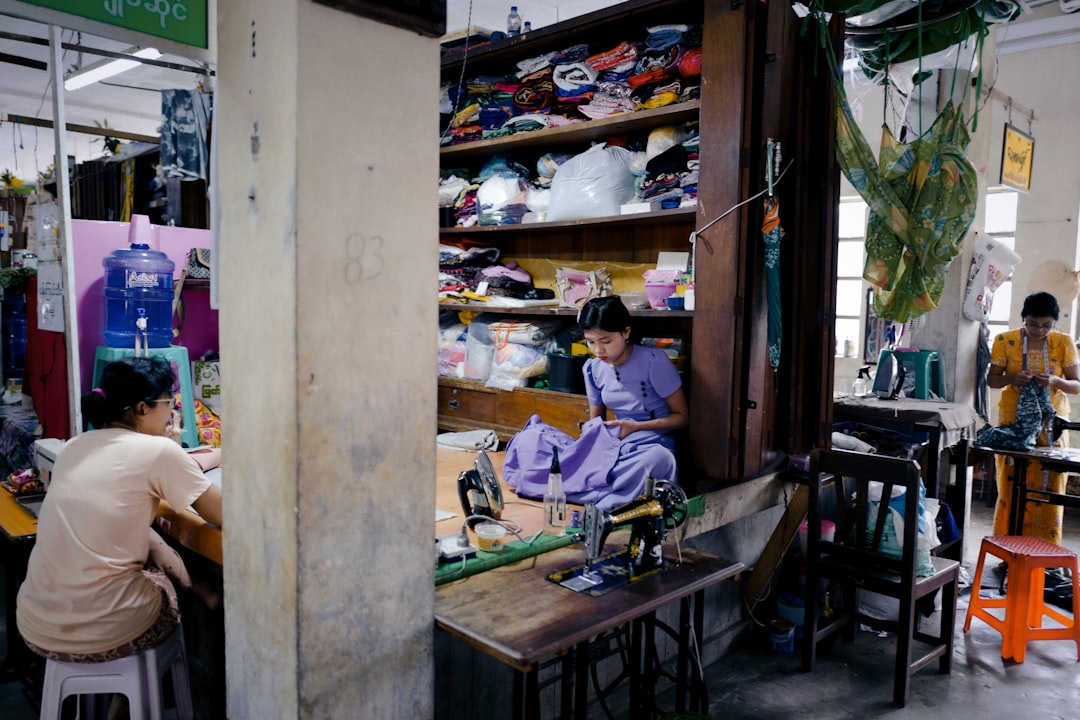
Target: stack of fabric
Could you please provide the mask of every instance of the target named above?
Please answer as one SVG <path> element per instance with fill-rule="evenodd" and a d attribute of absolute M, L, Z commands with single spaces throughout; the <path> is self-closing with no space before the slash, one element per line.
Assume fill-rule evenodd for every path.
<path fill-rule="evenodd" d="M 609 116 L 624 112 L 660 107 L 699 98 L 701 50 L 701 27 L 697 25 L 672 24 L 647 28 L 645 40 L 627 39 L 606 50 L 594 53 L 587 44 L 579 44 L 519 61 L 514 70 L 504 75 L 487 75 L 469 78 L 461 85 L 446 83 L 442 89 L 441 111 L 449 118 L 440 142 L 445 146 Z M 548 117 L 547 123 L 536 122 L 536 117 Z M 526 122 L 515 122 L 522 115 L 531 119 Z"/>

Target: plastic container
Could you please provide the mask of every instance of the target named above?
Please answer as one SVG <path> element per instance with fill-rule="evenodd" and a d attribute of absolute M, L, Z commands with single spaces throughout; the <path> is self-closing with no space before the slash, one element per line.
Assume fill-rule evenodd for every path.
<path fill-rule="evenodd" d="M 649 304 L 652 309 L 660 309 L 667 308 L 667 299 L 675 292 L 676 284 L 673 280 L 672 282 L 647 282 L 645 286 L 647 296 Z"/>
<path fill-rule="evenodd" d="M 563 353 L 552 352 L 547 355 L 548 365 L 549 385 L 552 390 L 569 393 L 585 394 L 585 386 L 583 368 L 588 355 L 570 355 Z"/>
<path fill-rule="evenodd" d="M 21 387 L 24 370 L 28 328 L 26 310 L 26 299 L 23 293 L 7 292 L 0 305 L 0 317 L 2 317 L 2 341 L 3 377 L 5 381 L 17 380 Z"/>
<path fill-rule="evenodd" d="M 173 263 L 164 253 L 153 250 L 143 240 L 149 236 L 149 222 L 145 216 L 134 216 L 129 234 L 130 248 L 116 250 L 102 261 L 105 272 L 105 322 L 104 339 L 107 346 L 127 348 L 134 347 L 138 328 L 136 323 L 142 317 L 146 318 L 145 344 L 149 347 L 168 347 L 172 339 Z"/>
<path fill-rule="evenodd" d="M 781 620 L 785 620 L 791 623 L 794 629 L 794 641 L 802 640 L 805 615 L 804 599 L 792 593 L 784 591 L 780 593 L 777 602 L 777 614 Z"/>
<path fill-rule="evenodd" d="M 792 654 L 794 647 L 794 627 L 791 622 L 783 619 L 776 619 L 771 622 L 770 627 L 770 643 L 774 652 L 778 654 Z"/>
<path fill-rule="evenodd" d="M 495 552 L 501 550 L 503 546 L 506 533 L 506 529 L 500 525 L 495 523 L 485 522 L 477 525 L 474 529 L 477 539 L 477 543 L 480 550 L 487 552 Z"/>
<path fill-rule="evenodd" d="M 834 541 L 835 525 L 832 521 L 826 520 L 821 520 L 821 540 L 829 542 Z M 804 520 L 800 525 L 799 530 L 799 540 L 801 552 L 804 557 L 807 555 L 808 545 L 808 520 Z"/>

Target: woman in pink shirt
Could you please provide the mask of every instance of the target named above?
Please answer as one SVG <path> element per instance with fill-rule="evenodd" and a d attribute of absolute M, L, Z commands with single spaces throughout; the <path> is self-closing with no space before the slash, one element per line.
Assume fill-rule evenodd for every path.
<path fill-rule="evenodd" d="M 95 428 L 68 441 L 55 462 L 49 489 L 39 515 L 37 539 L 17 601 L 18 628 L 30 649 L 46 658 L 76 662 L 98 662 L 123 657 L 162 643 L 179 623 L 175 588 L 167 573 L 183 587 L 191 584 L 180 558 L 151 528 L 161 498 L 176 508 L 192 507 L 208 522 L 221 526 L 221 492 L 203 473 L 220 463 L 220 451 L 190 454 L 166 435 L 173 421 L 172 392 L 175 380 L 170 364 L 158 359 L 134 358 L 108 364 L 102 372 L 101 385 L 82 397 L 83 417 Z"/>

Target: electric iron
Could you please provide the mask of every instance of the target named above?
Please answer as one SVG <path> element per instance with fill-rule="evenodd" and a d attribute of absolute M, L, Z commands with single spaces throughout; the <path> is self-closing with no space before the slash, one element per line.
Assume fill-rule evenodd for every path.
<path fill-rule="evenodd" d="M 458 494 L 465 516 L 485 516 L 496 520 L 500 520 L 504 504 L 498 477 L 492 464 L 485 451 L 479 450 L 473 468 L 460 473 L 458 480 Z M 468 520 L 470 526 L 475 525 L 480 520 Z"/>

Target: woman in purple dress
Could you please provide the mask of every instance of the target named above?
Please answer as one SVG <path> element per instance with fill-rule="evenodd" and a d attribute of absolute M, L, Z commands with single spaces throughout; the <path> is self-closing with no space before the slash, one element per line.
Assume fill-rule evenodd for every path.
<path fill-rule="evenodd" d="M 673 363 L 664 351 L 631 343 L 630 312 L 617 296 L 590 299 L 580 310 L 579 323 L 587 344 L 596 357 L 587 361 L 583 369 L 591 418 L 606 418 L 609 410 L 615 418 L 603 421 L 606 426 L 618 428 L 620 441 L 618 458 L 607 476 L 611 486 L 603 505 L 610 506 L 631 500 L 640 495 L 648 478 L 678 480 L 673 438 L 669 433 L 685 426 L 688 421 L 688 408 L 680 377 Z"/>
<path fill-rule="evenodd" d="M 609 510 L 641 496 L 649 478 L 678 481 L 673 439 L 669 433 L 688 424 L 687 404 L 675 366 L 663 351 L 630 343 L 630 314 L 618 297 L 590 299 L 582 308 L 578 321 L 587 342 L 596 357 L 585 362 L 584 376 L 591 416 L 577 439 L 533 416 L 509 442 L 503 468 L 504 481 L 522 497 L 541 498 L 545 490 L 553 448 L 558 448 L 562 474 L 562 486 L 569 502 L 580 504 L 594 502 L 600 510 Z"/>

